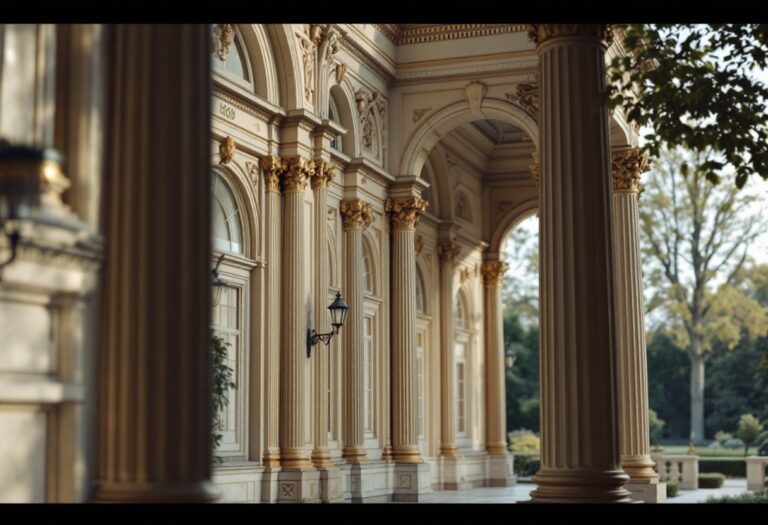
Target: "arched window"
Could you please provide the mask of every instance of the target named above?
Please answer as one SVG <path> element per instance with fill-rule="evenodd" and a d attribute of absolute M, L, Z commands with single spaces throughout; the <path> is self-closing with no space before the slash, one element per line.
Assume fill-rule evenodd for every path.
<path fill-rule="evenodd" d="M 213 67 L 217 70 L 227 75 L 244 81 L 250 84 L 251 81 L 247 65 L 246 56 L 244 49 L 239 36 L 235 35 L 231 45 L 224 61 L 216 52 L 212 59 Z"/>
<path fill-rule="evenodd" d="M 456 295 L 456 299 L 454 307 L 454 318 L 455 328 L 462 329 L 466 329 L 466 307 L 464 299 L 463 294 L 459 293 Z"/>
<path fill-rule="evenodd" d="M 365 292 L 369 294 L 374 294 L 374 281 L 372 269 L 372 258 L 371 254 L 370 247 L 367 241 L 363 241 L 363 253 L 364 275 L 364 280 Z"/>
<path fill-rule="evenodd" d="M 425 307 L 425 303 L 424 280 L 420 269 L 417 265 L 416 272 L 416 311 L 423 314 L 426 313 Z"/>
<path fill-rule="evenodd" d="M 239 210 L 234 195 L 228 185 L 220 175 L 216 174 L 214 178 L 214 198 L 212 214 L 213 218 L 213 249 L 217 251 L 223 251 L 243 254 L 243 247 L 241 221 Z"/>
<path fill-rule="evenodd" d="M 339 117 L 340 113 L 336 104 L 336 103 L 331 95 L 329 102 L 328 119 L 340 125 Z M 331 142 L 331 147 L 338 151 L 342 151 L 342 140 L 341 136 L 336 136 Z"/>

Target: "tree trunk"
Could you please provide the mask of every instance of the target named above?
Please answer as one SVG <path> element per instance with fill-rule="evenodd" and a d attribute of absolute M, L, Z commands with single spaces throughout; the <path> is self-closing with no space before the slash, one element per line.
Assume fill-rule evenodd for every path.
<path fill-rule="evenodd" d="M 690 441 L 697 445 L 701 444 L 704 439 L 704 392 L 705 370 L 705 360 L 703 356 L 694 354 L 691 359 L 690 394 L 691 412 Z"/>

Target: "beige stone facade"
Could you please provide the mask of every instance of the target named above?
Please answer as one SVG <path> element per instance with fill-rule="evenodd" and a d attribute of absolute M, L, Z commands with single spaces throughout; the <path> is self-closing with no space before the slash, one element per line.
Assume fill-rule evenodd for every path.
<path fill-rule="evenodd" d="M 0 467 L 0 478 L 24 471 L 13 487 L 0 486 L 0 501 L 204 501 L 253 502 L 416 501 L 428 491 L 514 484 L 513 459 L 506 449 L 500 254 L 508 233 L 534 212 L 542 215 L 542 465 L 534 501 L 628 501 L 622 464 L 635 482 L 651 484 L 643 330 L 617 331 L 617 327 L 642 324 L 642 293 L 638 295 L 637 192 L 612 191 L 610 153 L 637 147 L 637 135 L 619 117 L 588 108 L 603 80 L 605 55 L 618 52 L 603 41 L 597 27 L 557 30 L 504 24 L 414 25 L 350 24 L 219 24 L 199 27 L 6 26 L 0 36 L 8 49 L 26 38 L 37 46 L 31 67 L 17 69 L 45 87 L 21 101 L 37 115 L 50 105 L 50 120 L 30 121 L 25 135 L 12 125 L 9 105 L 18 92 L 1 83 L 0 137 L 57 147 L 69 156 L 67 202 L 80 220 L 77 231 L 38 257 L 31 243 L 1 281 L 0 424 L 29 437 L 22 442 L 0 437 L 0 452 L 14 460 Z M 236 385 L 222 419 L 221 463 L 211 469 L 205 405 L 208 325 L 230 345 L 229 361 Z M 328 346 L 318 343 L 307 356 L 307 330 L 331 331 L 326 307 L 340 291 L 351 308 L 347 321 Z M 208 271 L 223 254 L 219 273 L 228 284 L 216 306 L 209 307 Z M 123 42 L 120 50 L 104 50 L 105 33 Z M 36 388 L 15 389 L 21 378 Z M 611 254 L 617 238 L 624 251 Z M 568 142 L 555 129 L 569 129 Z"/>

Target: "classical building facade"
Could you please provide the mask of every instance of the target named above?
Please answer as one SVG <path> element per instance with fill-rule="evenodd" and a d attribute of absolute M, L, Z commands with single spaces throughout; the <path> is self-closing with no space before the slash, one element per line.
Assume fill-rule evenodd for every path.
<path fill-rule="evenodd" d="M 646 169 L 633 128 L 595 104 L 604 83 L 605 57 L 622 52 L 600 25 L 428 24 L 218 24 L 211 26 L 4 26 L 0 136 L 9 141 L 56 147 L 66 155 L 67 192 L 57 185 L 50 204 L 58 219 L 28 226 L 17 261 L 3 269 L 0 285 L 0 423 L 26 440 L 2 438 L 1 501 L 204 501 L 257 502 L 416 501 L 428 491 L 514 484 L 513 459 L 506 446 L 501 281 L 506 268 L 499 255 L 509 231 L 532 213 L 541 215 L 541 401 L 542 464 L 532 496 L 535 501 L 658 501 L 664 497 L 648 451 L 647 387 L 637 220 L 640 173 Z M 229 365 L 235 372 L 215 467 L 210 466 L 209 327 L 229 344 Z M 351 308 L 346 322 L 328 346 L 307 347 L 307 330 L 330 331 L 327 307 L 339 291 Z M 219 274 L 228 285 L 211 306 L 209 270 L 220 258 Z"/>

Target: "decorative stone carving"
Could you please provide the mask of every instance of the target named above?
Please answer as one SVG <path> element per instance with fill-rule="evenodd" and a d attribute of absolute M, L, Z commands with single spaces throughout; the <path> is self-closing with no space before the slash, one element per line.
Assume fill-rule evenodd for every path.
<path fill-rule="evenodd" d="M 459 274 L 461 283 L 463 284 L 470 278 L 471 272 L 469 268 L 465 267 L 460 269 Z"/>
<path fill-rule="evenodd" d="M 459 191 L 456 196 L 455 215 L 460 218 L 468 222 L 472 222 L 472 215 L 470 206 L 467 198 L 465 192 Z"/>
<path fill-rule="evenodd" d="M 268 156 L 261 157 L 260 162 L 261 168 L 264 172 L 265 191 L 280 194 L 280 178 L 282 174 L 287 168 L 287 163 L 278 156 L 270 155 Z"/>
<path fill-rule="evenodd" d="M 404 198 L 388 198 L 385 204 L 385 211 L 390 214 L 390 218 L 393 229 L 414 229 L 420 216 L 425 212 L 428 206 L 428 202 L 418 197 L 406 197 Z"/>
<path fill-rule="evenodd" d="M 340 63 L 336 65 L 335 72 L 335 79 L 336 77 L 337 84 L 341 84 L 347 71 L 347 65 L 343 63 Z"/>
<path fill-rule="evenodd" d="M 315 65 L 315 54 L 316 50 L 315 46 L 311 40 L 300 39 L 300 43 L 302 54 L 302 59 L 304 70 L 304 94 L 307 101 L 312 102 L 314 93 Z"/>
<path fill-rule="evenodd" d="M 429 107 L 428 108 L 414 109 L 413 112 L 413 122 L 417 122 L 419 120 L 428 112 L 433 108 Z"/>
<path fill-rule="evenodd" d="M 538 119 L 539 98 L 538 91 L 538 84 L 534 83 L 518 83 L 514 93 L 506 93 L 505 95 L 507 99 L 519 105 L 527 112 L 536 119 Z"/>
<path fill-rule="evenodd" d="M 534 160 L 532 164 L 529 165 L 529 169 L 537 187 L 538 188 L 540 184 L 540 173 L 539 156 L 538 152 L 533 152 L 532 156 Z"/>
<path fill-rule="evenodd" d="M 230 49 L 234 39 L 234 28 L 232 24 L 215 24 L 213 27 L 213 40 L 216 56 L 223 62 L 227 60 Z"/>
<path fill-rule="evenodd" d="M 417 255 L 421 253 L 424 247 L 424 241 L 422 237 L 423 236 L 418 236 L 415 240 L 415 251 Z"/>
<path fill-rule="evenodd" d="M 487 85 L 479 81 L 471 81 L 465 88 L 465 93 L 471 112 L 475 115 L 480 117 L 484 116 L 481 109 L 482 102 L 487 92 Z"/>
<path fill-rule="evenodd" d="M 650 167 L 647 156 L 642 153 L 639 148 L 631 148 L 613 152 L 611 153 L 613 185 L 614 191 L 621 192 L 629 192 L 638 193 L 642 192 L 642 187 L 640 183 L 640 177 L 642 173 L 648 171 Z"/>
<path fill-rule="evenodd" d="M 365 119 L 363 125 L 362 141 L 365 148 L 372 151 L 374 144 L 374 123 L 372 115 L 369 113 Z"/>
<path fill-rule="evenodd" d="M 257 164 L 249 161 L 248 160 L 245 164 L 249 177 L 254 187 L 258 187 L 258 181 L 259 177 L 258 166 Z"/>
<path fill-rule="evenodd" d="M 441 264 L 451 264 L 455 258 L 461 253 L 461 246 L 457 243 L 451 240 L 445 240 L 437 243 L 437 252 Z"/>
<path fill-rule="evenodd" d="M 503 276 L 508 267 L 506 263 L 502 261 L 487 261 L 481 266 L 481 270 L 485 286 L 490 287 L 500 286 L 502 282 Z"/>
<path fill-rule="evenodd" d="M 528 24 L 528 38 L 537 45 L 541 45 L 547 40 L 552 38 L 568 36 L 596 36 L 603 40 L 609 45 L 612 43 L 613 35 L 609 27 L 605 24 Z"/>
<path fill-rule="evenodd" d="M 335 175 L 336 169 L 335 165 L 330 162 L 322 160 L 316 160 L 314 163 L 314 171 L 311 177 L 311 185 L 312 189 L 323 187 L 327 188 Z"/>
<path fill-rule="evenodd" d="M 371 204 L 365 202 L 360 199 L 352 199 L 350 200 L 342 200 L 340 204 L 340 213 L 341 213 L 345 230 L 354 229 L 366 229 L 372 222 L 374 218 Z"/>
<path fill-rule="evenodd" d="M 386 111 L 386 105 L 383 96 L 377 92 L 372 93 L 361 87 L 355 94 L 356 105 L 362 127 L 362 140 L 363 144 L 368 150 L 375 151 L 374 136 L 376 121 L 373 116 L 374 110 L 378 113 L 378 121 L 381 125 L 382 137 L 384 136 L 385 124 L 387 116 Z M 383 155 L 383 143 L 382 145 L 382 157 Z"/>
<path fill-rule="evenodd" d="M 220 142 L 219 149 L 220 160 L 219 163 L 220 165 L 224 165 L 230 162 L 233 158 L 236 151 L 236 145 L 234 140 L 229 135 Z"/>
<path fill-rule="evenodd" d="M 300 193 L 306 190 L 308 178 L 312 176 L 314 172 L 315 166 L 313 161 L 301 156 L 291 158 L 288 162 L 287 170 L 283 174 L 283 191 L 286 193 Z"/>

